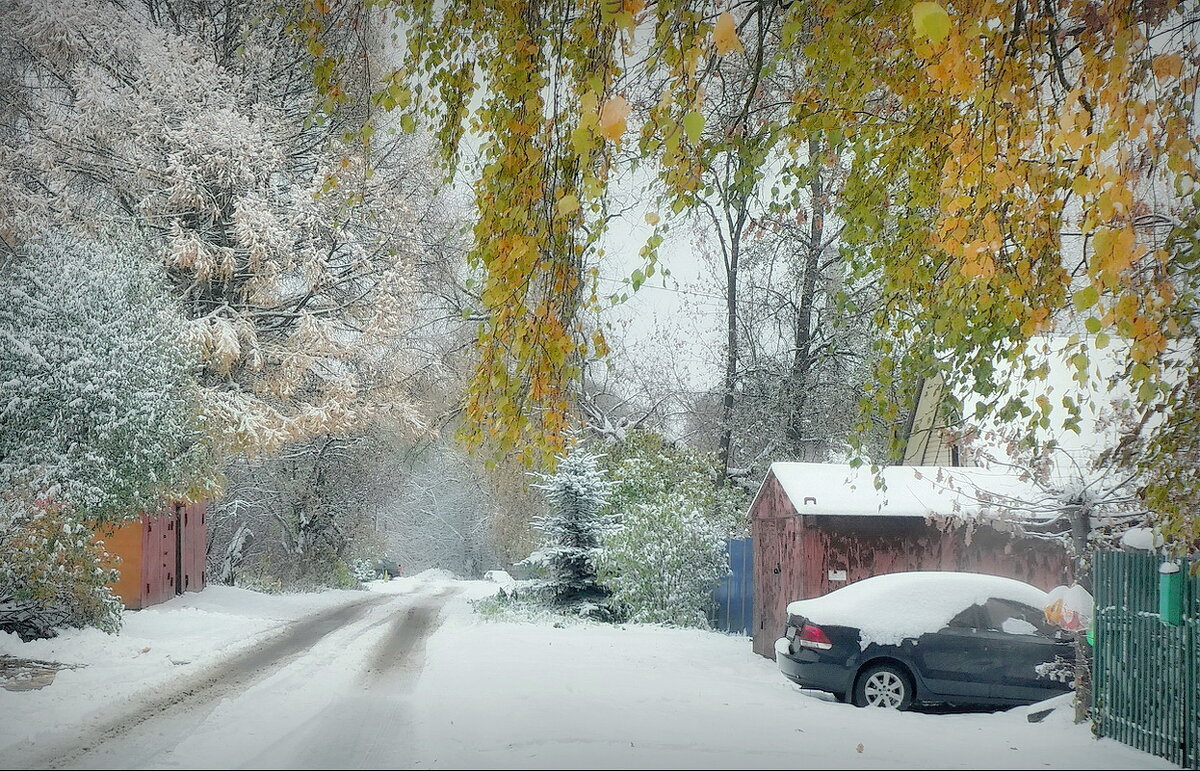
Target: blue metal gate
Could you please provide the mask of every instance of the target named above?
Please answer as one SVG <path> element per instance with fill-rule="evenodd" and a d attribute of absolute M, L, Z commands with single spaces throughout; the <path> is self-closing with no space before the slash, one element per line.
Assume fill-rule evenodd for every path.
<path fill-rule="evenodd" d="M 727 552 L 729 556 L 731 573 L 714 589 L 714 610 L 712 622 L 714 628 L 725 632 L 747 635 L 751 633 L 753 609 L 753 538 L 748 538 L 727 540 Z"/>

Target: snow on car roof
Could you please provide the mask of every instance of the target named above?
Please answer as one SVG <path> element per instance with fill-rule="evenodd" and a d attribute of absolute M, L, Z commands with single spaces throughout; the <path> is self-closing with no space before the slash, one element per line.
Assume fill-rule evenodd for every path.
<path fill-rule="evenodd" d="M 1048 601 L 1047 593 L 1031 585 L 1009 578 L 975 573 L 928 571 L 915 571 L 874 576 L 846 586 L 820 597 L 792 602 L 787 608 L 789 614 L 803 617 L 818 625 L 855 627 L 862 631 L 860 643 L 863 648 L 873 642 L 883 645 L 897 645 L 905 638 L 913 638 L 942 629 L 959 613 L 972 605 L 982 603 L 991 598 L 1005 599 L 1039 609 L 1044 608 Z"/>
<path fill-rule="evenodd" d="M 943 515 L 997 513 L 1013 516 L 1044 515 L 1059 505 L 1046 494 L 1014 474 L 982 468 L 894 466 L 877 471 L 884 484 L 883 490 L 876 487 L 876 475 L 866 466 L 855 468 L 845 464 L 775 462 L 769 467 L 800 515 L 925 517 L 935 513 Z"/>

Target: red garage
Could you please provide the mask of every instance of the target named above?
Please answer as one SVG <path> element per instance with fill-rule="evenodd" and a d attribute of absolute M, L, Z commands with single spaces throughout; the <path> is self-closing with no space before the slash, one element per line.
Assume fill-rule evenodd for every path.
<path fill-rule="evenodd" d="M 1056 542 L 1019 535 L 999 521 L 987 525 L 978 490 L 989 490 L 1016 498 L 1031 491 L 1010 476 L 978 469 L 899 466 L 883 469 L 879 476 L 885 487 L 879 490 L 869 469 L 837 464 L 774 463 L 750 508 L 755 555 L 753 639 L 755 652 L 773 658 L 773 642 L 783 632 L 788 602 L 823 595 L 844 585 L 876 575 L 913 570 L 951 570 L 986 573 L 1015 578 L 1047 590 L 1070 581 L 1070 559 Z"/>
<path fill-rule="evenodd" d="M 119 578 L 112 588 L 128 609 L 139 609 L 162 602 L 186 591 L 200 591 L 205 585 L 206 533 L 206 504 L 173 502 L 160 512 L 142 515 L 140 519 L 116 525 L 102 526 L 97 535 L 109 553 L 120 560 L 114 566 L 119 570 Z"/>

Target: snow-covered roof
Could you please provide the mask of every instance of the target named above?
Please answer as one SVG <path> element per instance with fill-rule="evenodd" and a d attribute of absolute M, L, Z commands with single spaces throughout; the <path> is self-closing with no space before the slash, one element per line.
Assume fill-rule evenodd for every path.
<path fill-rule="evenodd" d="M 1049 595 L 1038 588 L 1010 578 L 983 574 L 942 571 L 914 571 L 875 576 L 849 585 L 817 598 L 792 602 L 787 606 L 788 613 L 806 618 L 816 625 L 845 626 L 858 628 L 862 631 L 860 643 L 864 648 L 871 643 L 898 645 L 902 639 L 939 631 L 964 609 L 992 598 L 1005 599 L 1041 610 L 1048 603 Z"/>
<path fill-rule="evenodd" d="M 926 517 L 932 514 L 949 515 L 975 515 L 988 512 L 1019 514 L 1021 510 L 1045 512 L 1046 494 L 1013 474 L 981 468 L 957 467 L 892 466 L 881 469 L 877 474 L 884 484 L 882 489 L 876 487 L 876 474 L 867 466 L 855 468 L 845 464 L 778 462 L 771 465 L 768 477 L 774 475 L 799 514 L 821 516 L 859 516 Z M 1013 502 L 1025 504 L 1014 511 Z M 760 487 L 755 503 L 763 492 Z"/>

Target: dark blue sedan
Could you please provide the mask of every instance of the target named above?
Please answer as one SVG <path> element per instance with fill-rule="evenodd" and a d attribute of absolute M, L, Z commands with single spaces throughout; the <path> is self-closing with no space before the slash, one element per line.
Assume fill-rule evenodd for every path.
<path fill-rule="evenodd" d="M 1073 641 L 1044 620 L 1045 592 L 1013 579 L 967 573 L 941 572 L 912 572 L 879 576 L 857 582 L 822 597 L 790 603 L 786 631 L 776 643 L 776 661 L 783 675 L 803 687 L 825 691 L 859 706 L 873 706 L 903 710 L 915 703 L 934 704 L 1009 706 L 1034 703 L 1070 690 L 1067 683 L 1074 659 Z"/>

